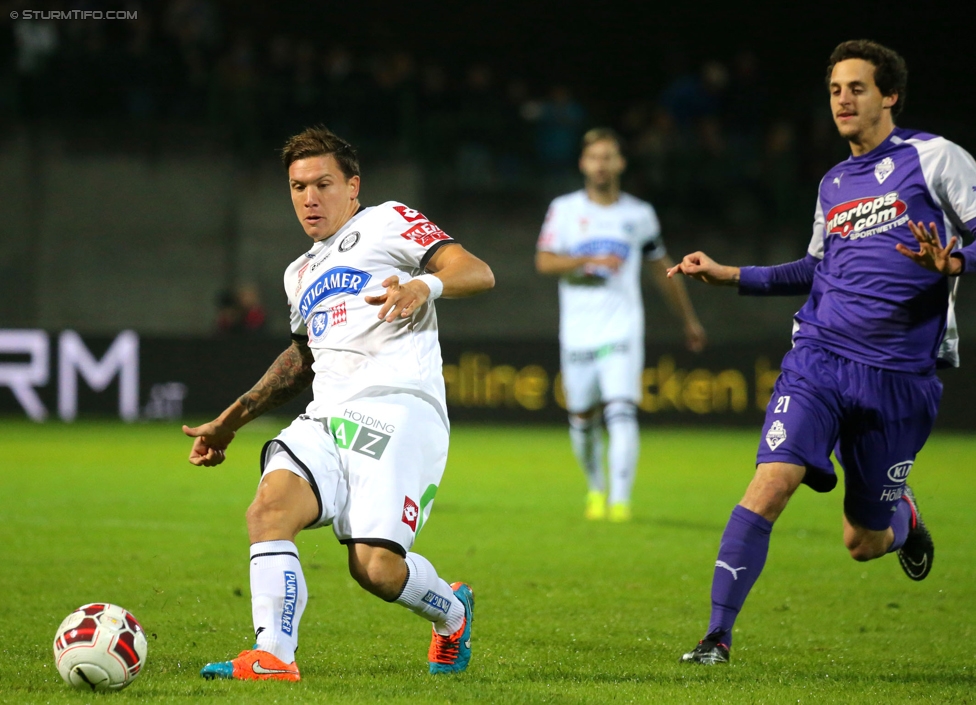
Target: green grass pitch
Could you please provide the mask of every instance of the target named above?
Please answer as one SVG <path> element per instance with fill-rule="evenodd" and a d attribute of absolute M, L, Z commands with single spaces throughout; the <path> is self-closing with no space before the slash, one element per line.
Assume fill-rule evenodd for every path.
<path fill-rule="evenodd" d="M 256 484 L 258 451 L 280 422 L 264 419 L 241 431 L 222 467 L 202 470 L 185 462 L 190 446 L 177 425 L 126 425 L 110 422 L 39 425 L 0 419 L 0 703 L 101 703 L 104 698 L 70 690 L 55 671 L 50 646 L 59 621 L 81 603 L 110 600 L 132 610 L 149 634 L 148 665 L 132 687 L 108 698 L 119 701 L 237 703 L 549 703 L 676 702 L 806 703 L 968 702 L 975 698 L 976 672 L 972 474 L 976 461 L 976 437 L 937 434 L 920 456 L 911 477 L 938 549 L 932 575 L 920 584 L 906 579 L 893 556 L 861 565 L 851 560 L 841 544 L 841 491 L 821 496 L 802 488 L 774 530 L 769 561 L 740 618 L 730 667 L 679 666 L 677 658 L 700 638 L 708 617 L 710 579 L 719 536 L 750 477 L 758 431 L 644 429 L 632 523 L 620 525 L 582 521 L 584 486 L 563 428 L 507 428 L 464 426 L 454 428 L 449 465 L 431 516 L 416 546 L 447 580 L 468 580 L 475 590 L 474 657 L 466 674 L 434 678 L 425 673 L 430 627 L 413 614 L 365 594 L 347 574 L 344 551 L 328 528 L 298 538 L 311 597 L 301 625 L 301 684 L 205 682 L 197 674 L 204 662 L 232 657 L 252 643 L 248 589 L 247 544 L 243 515 Z"/>

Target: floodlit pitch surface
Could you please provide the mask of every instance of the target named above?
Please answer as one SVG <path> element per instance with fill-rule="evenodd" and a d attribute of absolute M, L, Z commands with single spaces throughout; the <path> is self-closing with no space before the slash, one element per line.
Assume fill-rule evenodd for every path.
<path fill-rule="evenodd" d="M 0 419 L 0 650 L 0 702 L 83 702 L 91 699 L 63 685 L 52 663 L 51 640 L 60 619 L 82 603 L 107 600 L 132 610 L 149 634 L 148 665 L 134 685 L 114 698 L 153 702 L 506 703 L 529 702 L 831 702 L 970 701 L 976 685 L 976 545 L 972 542 L 976 437 L 936 435 L 919 459 L 911 478 L 937 547 L 934 571 L 922 584 L 907 580 L 893 556 L 862 565 L 851 560 L 841 544 L 841 491 L 821 496 L 803 488 L 775 528 L 768 564 L 739 621 L 731 667 L 679 666 L 678 657 L 695 644 L 707 622 L 712 561 L 727 517 L 749 479 L 757 432 L 645 429 L 632 523 L 620 525 L 582 521 L 584 486 L 562 428 L 455 427 L 449 465 L 431 516 L 416 546 L 449 581 L 464 579 L 473 585 L 477 600 L 472 664 L 465 675 L 433 678 L 425 672 L 430 627 L 408 611 L 365 594 L 346 573 L 345 554 L 328 528 L 305 534 L 298 540 L 311 597 L 301 625 L 301 684 L 205 682 L 197 674 L 203 663 L 232 657 L 252 644 L 244 512 L 257 482 L 257 455 L 263 441 L 278 429 L 277 420 L 261 421 L 240 432 L 223 467 L 198 469 L 185 462 L 190 445 L 177 426 L 92 423 L 38 425 Z"/>

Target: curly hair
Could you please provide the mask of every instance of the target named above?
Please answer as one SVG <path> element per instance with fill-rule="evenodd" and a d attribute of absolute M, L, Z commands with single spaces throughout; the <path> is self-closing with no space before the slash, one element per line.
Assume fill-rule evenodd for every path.
<path fill-rule="evenodd" d="M 826 82 L 829 88 L 831 74 L 836 64 L 847 59 L 861 59 L 875 66 L 874 80 L 883 96 L 897 95 L 897 100 L 891 109 L 893 117 L 901 113 L 906 102 L 908 73 L 907 66 L 903 58 L 896 51 L 870 40 L 851 40 L 840 43 L 831 54 L 827 71 Z"/>

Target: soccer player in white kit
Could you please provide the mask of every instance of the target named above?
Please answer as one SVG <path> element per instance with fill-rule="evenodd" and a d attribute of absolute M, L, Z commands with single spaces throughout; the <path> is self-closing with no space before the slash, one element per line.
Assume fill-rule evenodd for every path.
<path fill-rule="evenodd" d="M 419 212 L 395 201 L 364 209 L 359 202 L 360 178 L 358 160 L 351 146 L 322 126 L 292 136 L 283 149 L 294 209 L 313 246 L 286 269 L 284 282 L 291 313 L 292 342 L 256 385 L 210 423 L 183 431 L 195 439 L 189 459 L 194 465 L 212 466 L 220 463 L 238 428 L 289 400 L 311 385 L 315 396 L 305 412 L 264 446 L 261 459 L 262 478 L 246 516 L 250 542 L 250 579 L 256 646 L 231 661 L 206 664 L 201 676 L 247 680 L 301 680 L 295 658 L 300 622 L 308 594 L 295 541 L 298 531 L 331 525 L 339 541 L 347 546 L 350 573 L 364 589 L 385 600 L 401 604 L 434 624 L 428 657 L 430 673 L 462 672 L 470 661 L 473 594 L 466 583 L 447 584 L 426 559 L 410 550 L 418 532 L 428 517 L 446 463 L 449 431 L 434 301 L 438 296 L 461 297 L 487 291 L 495 282 L 490 269 Z"/>
<path fill-rule="evenodd" d="M 586 188 L 555 199 L 550 206 L 537 244 L 536 269 L 543 274 L 559 276 L 561 372 L 567 407 L 573 451 L 586 476 L 589 490 L 584 516 L 592 520 L 629 521 L 631 491 L 635 477 L 639 446 L 637 405 L 640 400 L 644 355 L 644 315 L 641 292 L 642 259 L 648 260 L 655 283 L 682 320 L 687 348 L 697 352 L 704 348 L 706 336 L 680 280 L 666 278 L 667 270 L 672 264 L 666 253 L 653 206 L 621 191 L 620 178 L 626 166 L 619 137 L 609 128 L 595 128 L 585 133 L 579 165 Z M 609 506 L 603 465 L 603 432 L 600 422 L 600 408 L 608 431 Z"/>

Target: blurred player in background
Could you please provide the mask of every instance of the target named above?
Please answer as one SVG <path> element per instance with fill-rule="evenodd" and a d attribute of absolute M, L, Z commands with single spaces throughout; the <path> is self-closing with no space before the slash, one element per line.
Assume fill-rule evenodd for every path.
<path fill-rule="evenodd" d="M 712 612 L 705 638 L 682 661 L 710 664 L 728 662 L 734 621 L 765 563 L 772 526 L 801 483 L 819 492 L 831 491 L 838 482 L 829 456 L 832 450 L 845 471 L 844 542 L 853 559 L 864 562 L 897 551 L 903 571 L 913 580 L 924 580 L 933 565 L 934 546 L 906 481 L 915 459 L 932 429 L 942 392 L 936 365 L 958 365 L 957 340 L 952 306 L 957 275 L 976 271 L 976 244 L 960 247 L 961 239 L 976 230 L 976 163 L 968 153 L 942 137 L 894 126 L 894 119 L 905 103 L 908 70 L 899 54 L 872 41 L 842 42 L 831 54 L 828 75 L 830 106 L 840 135 L 850 143 L 852 156 L 831 169 L 821 181 L 811 242 L 804 259 L 770 268 L 721 266 L 700 252 L 689 255 L 668 274 L 681 273 L 711 284 L 737 286 L 742 295 L 810 294 L 795 318 L 792 350 L 786 355 L 767 410 L 754 478 L 732 514 L 722 537 L 712 583 Z"/>
<path fill-rule="evenodd" d="M 257 384 L 210 423 L 182 430 L 194 440 L 189 462 L 206 467 L 219 464 L 236 431 L 246 423 L 292 399 L 311 384 L 315 396 L 305 412 L 264 447 L 261 459 L 262 478 L 247 514 L 250 549 L 250 579 L 256 646 L 230 661 L 207 664 L 200 673 L 207 678 L 300 680 L 295 658 L 300 622 L 308 594 L 295 540 L 299 531 L 331 524 L 339 541 L 347 546 L 350 573 L 364 589 L 387 601 L 397 603 L 434 623 L 428 659 L 431 673 L 463 671 L 470 657 L 473 595 L 466 583 L 447 584 L 424 557 L 410 551 L 417 534 L 428 517 L 446 463 L 449 431 L 434 302 L 440 296 L 463 298 L 492 288 L 493 272 L 419 212 L 394 201 L 368 208 L 359 204 L 360 176 L 358 160 L 350 145 L 326 129 L 317 126 L 289 139 L 283 150 L 295 212 L 314 245 L 288 267 L 283 278 L 291 312 L 292 342 Z"/>
<path fill-rule="evenodd" d="M 644 315 L 641 292 L 642 260 L 647 259 L 655 282 L 682 321 L 687 347 L 696 352 L 703 349 L 706 337 L 681 281 L 665 276 L 672 263 L 666 254 L 656 213 L 651 205 L 621 191 L 620 180 L 626 166 L 618 134 L 607 128 L 594 128 L 584 135 L 579 165 L 586 188 L 555 199 L 550 206 L 537 244 L 536 269 L 542 274 L 559 276 L 561 372 L 569 415 L 571 446 L 586 476 L 589 489 L 584 516 L 594 520 L 627 521 L 631 515 L 630 501 L 639 453 L 637 405 L 640 400 L 644 355 Z M 608 431 L 609 507 L 604 469 L 601 411 Z"/>

